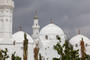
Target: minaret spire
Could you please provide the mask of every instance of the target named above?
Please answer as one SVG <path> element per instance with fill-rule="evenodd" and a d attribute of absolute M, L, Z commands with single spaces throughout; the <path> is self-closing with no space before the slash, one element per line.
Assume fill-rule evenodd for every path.
<path fill-rule="evenodd" d="M 22 26 L 19 26 L 19 31 L 22 31 Z"/>
<path fill-rule="evenodd" d="M 38 18 L 37 13 L 37 11 L 35 11 L 34 22 L 33 27 L 32 25 L 33 32 L 32 37 L 34 40 L 38 38 L 39 36 L 39 31 L 40 27 Z"/>
<path fill-rule="evenodd" d="M 36 9 L 34 19 L 38 19 L 37 12 L 37 11 Z"/>

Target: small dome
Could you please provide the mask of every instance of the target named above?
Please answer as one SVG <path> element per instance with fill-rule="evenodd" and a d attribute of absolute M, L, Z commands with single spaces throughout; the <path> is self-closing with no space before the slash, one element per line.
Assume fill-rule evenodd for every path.
<path fill-rule="evenodd" d="M 24 38 L 24 33 L 26 32 L 20 31 L 18 33 L 17 31 L 14 35 L 13 33 L 13 40 L 17 42 L 23 42 Z M 27 37 L 27 38 L 29 41 L 29 42 L 33 43 L 33 40 L 30 35 L 26 33 Z"/>
<path fill-rule="evenodd" d="M 41 35 L 46 34 L 64 34 L 63 30 L 56 25 L 52 23 L 45 26 L 45 27 L 41 29 L 40 33 Z"/>
<path fill-rule="evenodd" d="M 86 43 L 90 44 L 90 40 L 86 37 L 80 34 L 78 35 L 73 37 L 70 41 L 71 44 L 81 43 L 80 42 L 82 39 L 83 37 L 83 41 Z"/>
<path fill-rule="evenodd" d="M 78 49 L 79 49 L 79 53 L 81 57 L 81 48 L 80 43 L 83 39 L 85 48 L 86 49 L 86 53 L 90 55 L 90 39 L 89 39 L 86 37 L 80 34 L 75 36 L 69 41 L 71 44 L 72 44 L 75 50 Z"/>

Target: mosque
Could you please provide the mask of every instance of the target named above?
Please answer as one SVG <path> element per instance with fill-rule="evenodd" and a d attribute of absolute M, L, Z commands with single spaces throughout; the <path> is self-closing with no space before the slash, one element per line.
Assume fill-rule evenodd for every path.
<path fill-rule="evenodd" d="M 37 14 L 35 14 L 32 27 L 33 33 L 30 35 L 27 33 L 21 30 L 13 34 L 12 33 L 13 21 L 13 17 L 14 1 L 12 0 L 0 0 L 0 49 L 4 49 L 7 48 L 8 50 L 8 54 L 10 55 L 15 51 L 16 51 L 16 55 L 21 57 L 22 59 L 23 60 L 23 47 L 24 33 L 26 33 L 28 41 L 29 41 L 28 46 L 28 60 L 34 60 L 34 51 L 33 53 L 35 45 L 38 43 L 40 45 L 38 45 L 40 49 L 39 53 L 42 55 L 42 59 L 45 60 L 52 60 L 53 57 L 58 57 L 60 56 L 56 53 L 58 52 L 53 49 L 53 45 L 54 45 L 58 42 L 57 37 L 57 36 L 61 38 L 61 44 L 63 44 L 65 42 L 66 36 L 63 30 L 58 26 L 52 22 L 49 24 L 40 29 L 39 20 Z M 83 35 L 79 33 L 80 34 L 78 34 L 70 39 L 69 41 L 74 47 L 74 49 L 80 49 L 80 42 L 82 39 L 83 38 L 84 43 L 85 41 L 86 53 L 90 55 L 90 39 Z M 11 60 L 10 58 L 7 60 Z"/>

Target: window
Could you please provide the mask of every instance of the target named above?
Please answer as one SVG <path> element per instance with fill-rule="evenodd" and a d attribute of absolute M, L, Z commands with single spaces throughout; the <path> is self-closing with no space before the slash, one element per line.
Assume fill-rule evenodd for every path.
<path fill-rule="evenodd" d="M 48 35 L 46 35 L 45 38 L 46 39 L 48 40 Z"/>
<path fill-rule="evenodd" d="M 1 22 L 3 22 L 3 19 L 1 19 Z"/>
<path fill-rule="evenodd" d="M 37 32 L 36 34 L 38 34 Z"/>
<path fill-rule="evenodd" d="M 13 45 L 17 44 L 15 43 L 17 42 L 13 41 Z"/>
<path fill-rule="evenodd" d="M 8 13 L 8 10 L 5 11 Z"/>
<path fill-rule="evenodd" d="M 44 49 L 47 50 L 47 48 Z"/>
<path fill-rule="evenodd" d="M 8 21 L 8 19 L 5 20 Z"/>
<path fill-rule="evenodd" d="M 21 47 L 21 51 L 23 48 L 24 47 Z"/>
<path fill-rule="evenodd" d="M 78 44 L 74 45 L 77 47 L 78 47 Z"/>
<path fill-rule="evenodd" d="M 88 46 L 87 42 L 86 44 L 86 48 Z"/>
<path fill-rule="evenodd" d="M 56 35 L 56 39 L 60 40 L 61 38 L 60 39 L 59 35 Z"/>
<path fill-rule="evenodd" d="M 37 27 L 37 24 L 36 25 Z"/>

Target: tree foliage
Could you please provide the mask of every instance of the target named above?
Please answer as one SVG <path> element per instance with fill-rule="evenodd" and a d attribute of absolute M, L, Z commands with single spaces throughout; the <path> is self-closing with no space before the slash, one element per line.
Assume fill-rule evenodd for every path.
<path fill-rule="evenodd" d="M 39 54 L 39 60 L 42 60 L 42 57 L 40 53 Z"/>
<path fill-rule="evenodd" d="M 56 50 L 60 57 L 58 58 L 54 57 L 56 58 L 53 58 L 53 60 L 80 60 L 78 51 L 80 50 L 74 50 L 72 45 L 68 42 L 68 41 L 67 39 L 63 45 L 61 45 L 60 37 L 58 40 L 60 41 L 56 43 L 58 44 L 54 45 L 54 49 Z"/>
<path fill-rule="evenodd" d="M 0 60 L 5 60 L 9 58 L 9 55 L 7 53 L 8 51 L 6 47 L 5 50 L 0 50 Z"/>
<path fill-rule="evenodd" d="M 22 59 L 18 56 L 15 56 L 15 53 L 17 52 L 14 52 L 11 57 L 11 60 L 20 60 Z"/>

